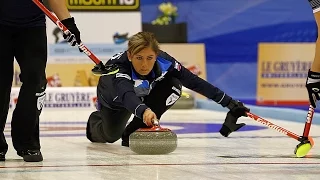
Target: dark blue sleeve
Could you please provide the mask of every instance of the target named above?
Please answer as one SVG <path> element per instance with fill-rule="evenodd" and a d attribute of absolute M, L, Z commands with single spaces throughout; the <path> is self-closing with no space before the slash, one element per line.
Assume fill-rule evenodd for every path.
<path fill-rule="evenodd" d="M 217 103 L 223 105 L 221 106 L 226 107 L 229 103 L 232 98 L 225 93 L 217 87 L 214 86 L 208 82 L 194 74 L 182 65 L 176 60 L 172 57 L 167 54 L 164 56 L 168 56 L 166 58 L 173 62 L 173 66 L 171 70 L 173 75 L 174 76 L 180 80 L 183 86 L 196 92 L 210 99 L 211 99 Z"/>
<path fill-rule="evenodd" d="M 144 111 L 148 108 L 136 95 L 134 91 L 133 84 L 132 80 L 131 82 L 131 78 L 120 66 L 120 71 L 114 76 L 116 76 L 113 82 L 118 96 L 125 108 L 141 119 L 143 119 L 143 115 Z"/>

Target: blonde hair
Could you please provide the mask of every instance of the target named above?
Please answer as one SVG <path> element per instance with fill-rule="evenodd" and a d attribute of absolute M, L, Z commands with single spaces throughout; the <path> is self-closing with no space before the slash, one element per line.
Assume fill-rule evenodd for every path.
<path fill-rule="evenodd" d="M 145 48 L 151 47 L 150 48 L 157 54 L 158 54 L 160 50 L 158 41 L 156 39 L 153 33 L 149 32 L 140 32 L 136 34 L 129 38 L 128 45 L 128 52 L 132 55 L 134 55 L 138 53 Z"/>

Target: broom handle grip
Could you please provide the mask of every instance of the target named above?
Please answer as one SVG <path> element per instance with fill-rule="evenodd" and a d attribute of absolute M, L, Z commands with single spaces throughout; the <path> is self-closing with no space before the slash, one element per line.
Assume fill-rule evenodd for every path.
<path fill-rule="evenodd" d="M 152 121 L 154 126 L 160 126 L 159 121 L 158 119 L 153 119 Z"/>
<path fill-rule="evenodd" d="M 51 20 L 52 21 L 56 24 L 59 29 L 65 33 L 70 32 L 67 28 L 67 27 L 63 25 L 59 19 L 54 15 L 38 0 L 32 0 Z M 81 49 L 96 65 L 101 64 L 102 64 L 102 61 L 101 61 L 82 43 L 78 44 L 79 49 Z"/>

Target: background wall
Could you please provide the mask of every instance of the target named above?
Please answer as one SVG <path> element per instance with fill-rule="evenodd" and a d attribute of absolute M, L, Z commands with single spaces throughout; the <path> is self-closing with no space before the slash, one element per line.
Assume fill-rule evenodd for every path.
<path fill-rule="evenodd" d="M 207 70 L 207 79 L 236 98 L 250 102 L 255 102 L 256 95 L 257 71 L 257 62 L 258 42 L 315 42 L 317 33 L 316 25 L 313 16 L 309 3 L 305 0 L 211 0 L 170 0 L 173 4 L 177 5 L 179 15 L 177 22 L 188 22 L 188 41 L 191 43 L 205 43 L 206 48 Z M 158 14 L 157 7 L 164 0 L 141 0 L 142 22 L 150 22 L 156 18 Z"/>

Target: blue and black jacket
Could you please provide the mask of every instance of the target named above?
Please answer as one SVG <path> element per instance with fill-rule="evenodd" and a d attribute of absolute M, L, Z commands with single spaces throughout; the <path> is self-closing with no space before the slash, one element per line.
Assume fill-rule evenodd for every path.
<path fill-rule="evenodd" d="M 224 107 L 228 105 L 231 99 L 232 98 L 218 88 L 212 85 L 191 72 L 187 69 L 179 62 L 165 52 L 161 51 L 158 55 L 152 72 L 147 76 L 141 76 L 137 73 L 135 71 L 127 56 L 127 52 L 118 53 L 106 63 L 106 65 L 115 64 L 119 67 L 119 71 L 112 75 L 104 76 L 100 77 L 99 83 L 97 88 L 98 100 L 101 105 L 114 109 L 125 108 L 131 112 L 137 117 L 142 118 L 143 113 L 148 107 L 143 102 L 141 97 L 146 96 L 158 82 L 165 78 L 170 78 L 174 77 L 180 80 L 183 86 L 207 97 L 222 105 Z"/>

